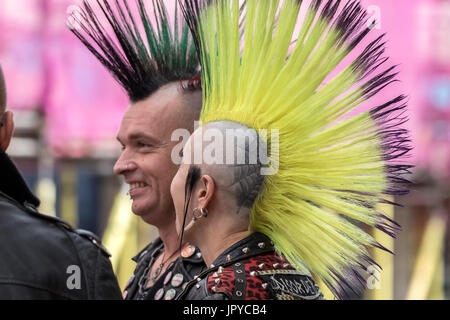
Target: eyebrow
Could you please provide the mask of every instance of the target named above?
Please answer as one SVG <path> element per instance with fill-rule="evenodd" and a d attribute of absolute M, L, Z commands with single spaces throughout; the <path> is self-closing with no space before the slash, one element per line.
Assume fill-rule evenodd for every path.
<path fill-rule="evenodd" d="M 135 140 L 143 139 L 147 141 L 156 146 L 159 146 L 164 144 L 159 140 L 153 137 L 141 132 L 136 132 L 138 133 L 134 133 L 130 134 L 128 138 L 132 141 Z M 117 142 L 118 140 L 120 144 L 124 145 L 124 144 L 120 138 L 116 136 Z"/>

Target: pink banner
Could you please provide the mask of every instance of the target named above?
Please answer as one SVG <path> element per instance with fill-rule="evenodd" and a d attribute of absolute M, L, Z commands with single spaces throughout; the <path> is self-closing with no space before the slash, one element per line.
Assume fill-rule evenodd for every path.
<path fill-rule="evenodd" d="M 0 25 L 3 31 L 0 35 L 0 61 L 4 69 L 8 83 L 9 104 L 12 109 L 29 109 L 43 107 L 46 114 L 46 137 L 56 156 L 85 157 L 104 145 L 111 144 L 115 135 L 128 102 L 125 92 L 117 85 L 111 76 L 66 27 L 67 19 L 81 1 L 59 0 L 1 0 L 0 5 Z M 373 35 L 386 32 L 387 53 L 391 58 L 389 63 L 398 65 L 400 82 L 383 91 L 382 95 L 370 102 L 370 107 L 381 103 L 401 92 L 409 96 L 409 126 L 414 142 L 413 161 L 423 168 L 429 168 L 438 175 L 450 174 L 450 39 L 450 4 L 443 0 L 361 0 L 373 18 L 380 22 Z M 175 1 L 171 0 L 167 4 L 171 13 Z"/>

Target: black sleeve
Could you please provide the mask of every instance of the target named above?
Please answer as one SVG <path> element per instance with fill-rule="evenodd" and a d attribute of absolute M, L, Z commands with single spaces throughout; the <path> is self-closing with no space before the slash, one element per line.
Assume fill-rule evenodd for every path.
<path fill-rule="evenodd" d="M 74 241 L 77 249 L 79 258 L 82 266 L 82 271 L 84 278 L 84 282 L 87 289 L 87 299 L 92 300 L 121 300 L 122 296 L 121 291 L 110 261 L 105 252 L 91 241 L 76 234 L 73 234 Z"/>
<path fill-rule="evenodd" d="M 116 277 L 113 270 L 110 260 L 98 249 L 98 256 L 96 269 L 95 280 L 95 288 L 94 299 L 99 300 L 121 300 L 122 296 L 120 288 Z"/>

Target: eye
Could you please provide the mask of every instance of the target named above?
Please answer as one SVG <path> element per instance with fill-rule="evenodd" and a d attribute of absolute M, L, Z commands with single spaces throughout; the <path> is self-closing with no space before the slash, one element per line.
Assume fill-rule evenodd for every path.
<path fill-rule="evenodd" d="M 142 142 L 137 142 L 137 147 L 140 148 L 149 148 L 153 147 L 152 145 Z"/>

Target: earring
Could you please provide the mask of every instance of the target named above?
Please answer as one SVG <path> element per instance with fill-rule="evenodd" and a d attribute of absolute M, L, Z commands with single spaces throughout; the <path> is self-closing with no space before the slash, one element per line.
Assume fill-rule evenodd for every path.
<path fill-rule="evenodd" d="M 193 211 L 193 221 L 196 221 L 201 218 L 206 218 L 208 214 L 208 213 L 207 209 L 200 208 L 202 209 L 195 208 Z M 196 214 L 196 213 L 200 212 L 200 215 Z"/>

